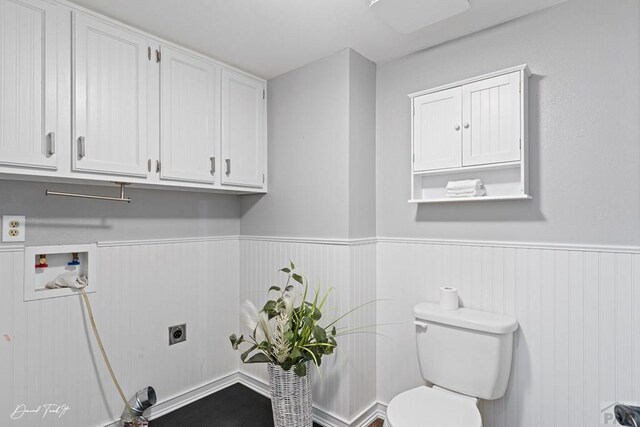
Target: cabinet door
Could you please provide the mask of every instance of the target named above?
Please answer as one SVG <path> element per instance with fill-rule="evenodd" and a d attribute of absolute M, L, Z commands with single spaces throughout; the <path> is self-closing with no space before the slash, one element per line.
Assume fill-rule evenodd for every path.
<path fill-rule="evenodd" d="M 74 55 L 74 121 L 73 166 L 76 171 L 143 177 L 147 176 L 147 89 L 148 40 L 136 33 L 81 13 L 74 13 L 73 51 Z"/>
<path fill-rule="evenodd" d="M 467 166 L 520 160 L 520 129 L 521 125 L 520 102 L 520 72 L 514 72 L 463 86 L 463 165 Z"/>
<path fill-rule="evenodd" d="M 422 171 L 461 166 L 461 147 L 462 143 L 461 124 L 461 87 L 454 88 L 419 96 L 413 99 L 414 105 L 413 131 L 414 171 Z"/>
<path fill-rule="evenodd" d="M 222 157 L 224 161 L 222 179 L 222 184 L 257 187 L 262 187 L 264 178 L 263 173 L 264 127 L 264 83 L 233 71 L 222 69 L 222 126 Z"/>
<path fill-rule="evenodd" d="M 163 45 L 162 50 L 161 73 L 161 178 L 174 180 L 207 183 L 214 183 L 216 139 L 219 131 L 219 125 L 216 119 L 216 101 L 218 97 L 219 67 L 213 63 Z"/>
<path fill-rule="evenodd" d="M 0 0 L 0 164 L 7 165 L 53 169 L 57 168 L 57 157 L 55 153 L 55 138 L 57 114 L 57 45 L 58 41 L 57 6 L 51 2 L 40 0 Z"/>

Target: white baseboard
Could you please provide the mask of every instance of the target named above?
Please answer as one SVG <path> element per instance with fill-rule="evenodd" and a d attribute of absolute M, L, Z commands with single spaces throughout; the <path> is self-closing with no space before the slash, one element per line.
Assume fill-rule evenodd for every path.
<path fill-rule="evenodd" d="M 236 372 L 223 377 L 184 393 L 173 397 L 150 408 L 148 415 L 151 420 L 155 419 L 232 385 L 239 383 L 266 397 L 270 397 L 268 385 L 262 380 L 241 372 Z M 325 427 L 366 427 L 370 424 L 377 418 L 383 418 L 386 411 L 386 406 L 374 401 L 371 406 L 355 417 L 351 420 L 346 420 L 331 413 L 314 407 L 314 421 Z M 119 427 L 119 420 L 107 424 L 103 427 Z"/>

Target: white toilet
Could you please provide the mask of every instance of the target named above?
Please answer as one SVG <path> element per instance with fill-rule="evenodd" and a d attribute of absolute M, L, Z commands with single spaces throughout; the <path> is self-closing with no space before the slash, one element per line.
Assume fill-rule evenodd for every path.
<path fill-rule="evenodd" d="M 518 327 L 517 320 L 510 316 L 463 308 L 456 310 L 444 310 L 438 304 L 420 303 L 414 309 L 418 357 L 422 375 L 433 387 L 421 386 L 399 394 L 388 405 L 385 427 L 482 427 L 482 419 L 477 406 L 478 398 L 489 400 L 498 399 L 505 394 L 511 367 L 513 334 Z"/>

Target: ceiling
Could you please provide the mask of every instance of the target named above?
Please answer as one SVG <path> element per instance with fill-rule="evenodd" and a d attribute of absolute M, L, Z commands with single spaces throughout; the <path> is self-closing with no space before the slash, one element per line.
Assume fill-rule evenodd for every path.
<path fill-rule="evenodd" d="M 351 47 L 376 63 L 382 63 L 560 3 L 567 0 L 470 0 L 471 6 L 466 12 L 409 34 L 400 34 L 372 12 L 368 6 L 370 0 L 107 0 L 72 0 L 78 4 L 245 70 L 265 78 L 271 78 L 347 47 Z"/>

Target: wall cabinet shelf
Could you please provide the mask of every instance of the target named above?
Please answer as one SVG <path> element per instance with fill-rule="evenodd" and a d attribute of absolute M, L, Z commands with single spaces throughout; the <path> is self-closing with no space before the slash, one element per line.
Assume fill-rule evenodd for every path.
<path fill-rule="evenodd" d="M 528 195 L 516 195 L 512 196 L 494 196 L 478 197 L 456 198 L 437 198 L 427 199 L 409 200 L 409 203 L 415 203 L 419 204 L 426 203 L 448 203 L 471 202 L 496 201 L 503 200 L 501 201 L 514 200 L 530 200 L 533 198 Z"/>
<path fill-rule="evenodd" d="M 0 52 L 0 178 L 83 184 L 126 182 L 136 187 L 170 188 L 194 191 L 243 193 L 262 193 L 267 192 L 266 81 L 230 66 L 63 0 L 0 0 L 0 41 L 4 47 Z"/>
<path fill-rule="evenodd" d="M 432 203 L 490 200 L 506 200 L 529 199 L 528 190 L 528 80 L 530 73 L 526 64 L 409 95 L 411 99 L 412 127 L 412 172 L 411 203 Z M 486 190 L 486 196 L 468 198 L 447 198 L 446 182 L 480 178 Z"/>

